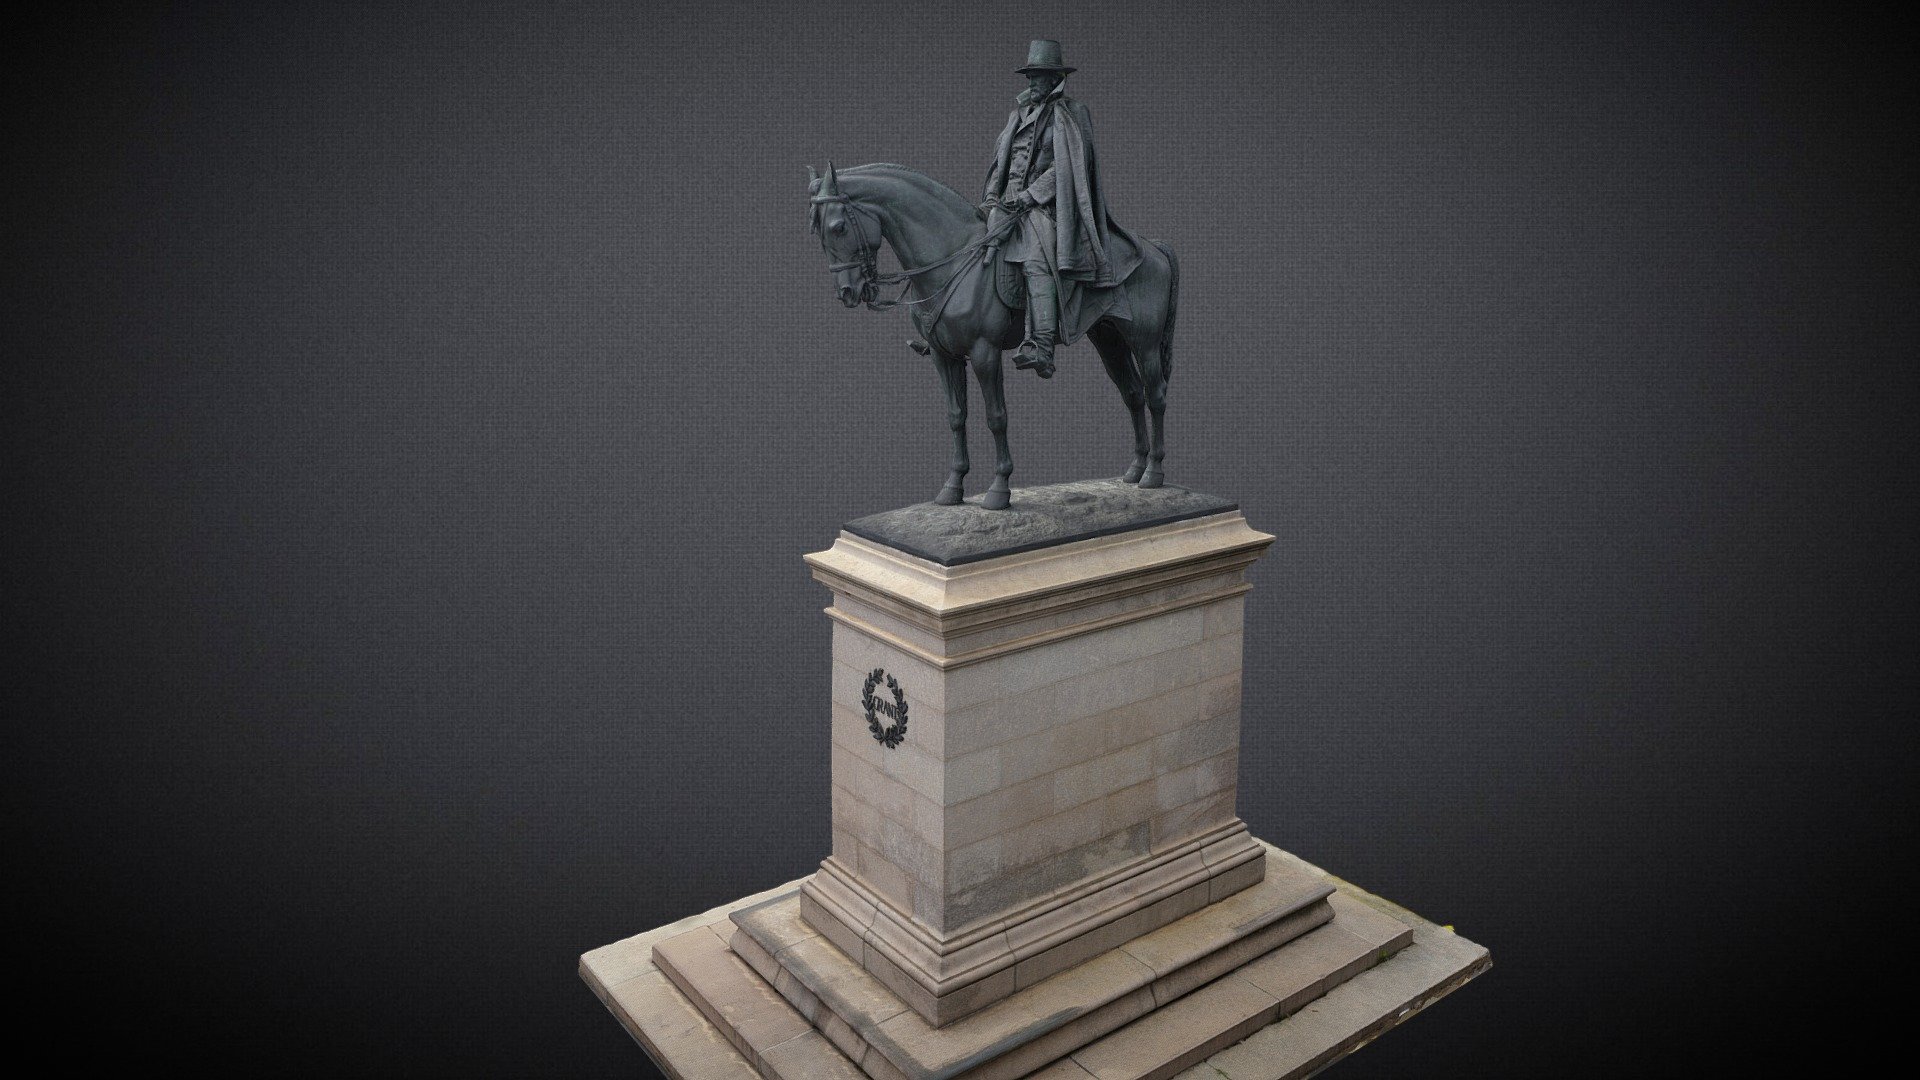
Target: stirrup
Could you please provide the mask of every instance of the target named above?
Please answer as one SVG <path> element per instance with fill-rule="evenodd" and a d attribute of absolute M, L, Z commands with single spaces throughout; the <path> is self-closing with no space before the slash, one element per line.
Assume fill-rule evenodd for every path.
<path fill-rule="evenodd" d="M 926 341 L 915 339 L 908 339 L 906 343 L 909 348 L 920 355 L 925 356 L 930 356 L 932 351 L 930 346 Z"/>
<path fill-rule="evenodd" d="M 1014 365 L 1017 370 L 1038 369 L 1042 377 L 1050 377 L 1055 366 L 1052 357 L 1042 350 L 1039 344 L 1031 339 L 1027 339 L 1020 344 L 1014 358 Z"/>

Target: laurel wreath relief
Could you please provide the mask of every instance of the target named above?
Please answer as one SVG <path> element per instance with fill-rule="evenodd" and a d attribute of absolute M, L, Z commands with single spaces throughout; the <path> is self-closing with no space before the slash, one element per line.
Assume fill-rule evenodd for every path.
<path fill-rule="evenodd" d="M 908 704 L 896 678 L 888 674 L 881 668 L 875 668 L 867 677 L 863 686 L 862 701 L 870 733 L 888 749 L 896 748 L 904 738 L 908 722 Z M 873 693 L 883 679 L 894 700 L 890 709 Z M 891 714 L 892 722 L 883 727 L 878 716 L 883 711 Z"/>

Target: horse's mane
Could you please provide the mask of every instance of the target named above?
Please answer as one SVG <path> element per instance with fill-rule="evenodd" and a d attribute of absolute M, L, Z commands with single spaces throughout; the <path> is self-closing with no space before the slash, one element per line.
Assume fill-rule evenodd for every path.
<path fill-rule="evenodd" d="M 971 207 L 973 202 L 945 183 L 904 165 L 885 162 L 877 162 L 835 170 L 840 179 L 859 179 L 865 177 L 885 177 L 913 185 L 926 187 L 936 193 L 942 193 L 959 204 Z M 817 194 L 825 178 L 817 178 L 809 184 L 809 195 Z"/>
<path fill-rule="evenodd" d="M 963 195 L 943 182 L 906 166 L 893 163 L 879 162 L 852 167 L 838 172 L 842 176 L 883 175 L 910 182 L 922 182 L 947 193 L 960 202 L 971 204 Z"/>

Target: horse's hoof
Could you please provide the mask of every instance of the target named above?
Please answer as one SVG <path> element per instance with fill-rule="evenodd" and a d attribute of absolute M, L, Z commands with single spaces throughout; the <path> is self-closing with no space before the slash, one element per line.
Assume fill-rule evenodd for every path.
<path fill-rule="evenodd" d="M 989 510 L 1003 510 L 1009 507 L 1010 501 L 1010 492 L 990 490 L 984 494 L 981 506 Z"/>
<path fill-rule="evenodd" d="M 949 506 L 962 504 L 964 500 L 962 488 L 951 485 L 945 485 L 933 501 L 937 505 Z"/>
<path fill-rule="evenodd" d="M 1149 467 L 1142 475 L 1138 482 L 1138 486 L 1143 489 L 1158 488 L 1163 485 L 1163 476 L 1160 469 Z"/>
<path fill-rule="evenodd" d="M 1136 465 L 1127 470 L 1121 478 L 1123 482 L 1131 484 L 1139 483 L 1145 469 L 1142 466 Z"/>

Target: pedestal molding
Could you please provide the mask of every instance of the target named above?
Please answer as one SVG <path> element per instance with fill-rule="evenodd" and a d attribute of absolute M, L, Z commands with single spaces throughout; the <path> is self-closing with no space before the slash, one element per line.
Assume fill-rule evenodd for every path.
<path fill-rule="evenodd" d="M 943 955 L 965 948 L 1006 928 L 1069 905 L 1192 854 L 1218 847 L 1242 854 L 1231 866 L 1252 858 L 1259 841 L 1252 841 L 1252 847 L 1244 846 L 1237 838 L 1250 835 L 1244 822 L 1237 818 L 1210 828 L 1139 861 L 1099 874 L 1070 888 L 979 923 L 944 934 L 862 884 L 859 891 L 864 901 L 888 912 L 894 919 L 914 928 L 916 936 L 941 944 L 934 950 Z M 832 863 L 837 874 L 857 881 L 857 877 L 831 856 L 822 862 L 823 869 Z M 1217 869 L 1223 870 L 1231 867 L 1223 862 Z"/>
<path fill-rule="evenodd" d="M 943 936 L 871 888 L 831 856 L 801 887 L 802 917 L 862 967 L 891 986 L 931 1023 L 944 1024 L 992 1003 L 1049 972 L 1061 970 L 1115 944 L 1099 936 L 1129 918 L 1122 940 L 1143 934 L 1260 882 L 1264 875 L 1264 848 L 1237 818 L 1178 845 L 958 933 Z M 1001 976 L 1022 964 L 1024 973 Z"/>
<path fill-rule="evenodd" d="M 944 637 L 991 626 L 1010 608 L 1028 617 L 1171 583 L 1187 576 L 1235 570 L 1256 561 L 1275 538 L 1250 528 L 1239 511 L 1230 512 L 947 568 L 843 531 L 829 550 L 804 556 L 815 577 L 835 592 L 843 592 Z M 1063 583 L 1036 588 L 1020 582 L 1042 571 Z"/>
<path fill-rule="evenodd" d="M 1253 588 L 1249 583 L 1241 582 L 1234 585 L 1194 596 L 1182 597 L 1155 605 L 1050 630 L 952 655 L 937 654 L 840 608 L 829 606 L 823 610 L 833 620 L 885 644 L 902 651 L 941 671 L 947 671 L 1074 637 L 1245 594 Z M 1089 597 L 1074 606 L 1085 606 L 1095 602 L 1211 574 L 1212 570 L 1163 582 L 1126 593 L 1118 592 Z M 1013 620 L 1009 619 L 969 629 L 986 629 Z"/>

